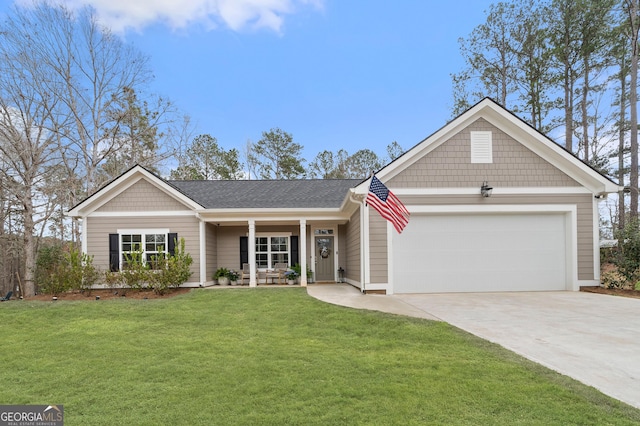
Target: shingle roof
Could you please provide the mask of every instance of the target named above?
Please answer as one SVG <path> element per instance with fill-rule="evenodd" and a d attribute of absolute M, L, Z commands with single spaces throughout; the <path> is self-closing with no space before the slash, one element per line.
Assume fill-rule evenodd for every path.
<path fill-rule="evenodd" d="M 344 200 L 349 189 L 362 182 L 362 179 L 336 179 L 334 180 L 253 180 L 185 181 L 171 180 L 167 182 L 203 206 L 208 209 L 241 208 L 339 208 Z"/>

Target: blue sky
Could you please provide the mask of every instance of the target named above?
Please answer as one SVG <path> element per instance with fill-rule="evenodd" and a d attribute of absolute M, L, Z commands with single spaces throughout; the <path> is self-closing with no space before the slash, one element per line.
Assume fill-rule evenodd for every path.
<path fill-rule="evenodd" d="M 451 116 L 452 97 L 450 75 L 463 67 L 457 39 L 466 36 L 485 19 L 485 12 L 492 2 L 484 0 L 461 0 L 454 3 L 417 0 L 386 1 L 290 0 L 190 0 L 186 2 L 171 0 L 90 0 L 103 21 L 140 50 L 150 56 L 155 79 L 149 90 L 173 100 L 196 124 L 196 134 L 208 133 L 217 138 L 220 145 L 226 149 L 243 147 L 247 140 L 258 141 L 263 131 L 278 127 L 292 134 L 295 141 L 303 145 L 305 158 L 310 162 L 320 151 L 346 149 L 350 154 L 367 147 L 384 158 L 387 145 L 396 140 L 406 150 L 444 125 Z M 71 8 L 78 7 L 81 2 L 74 0 L 61 0 Z"/>

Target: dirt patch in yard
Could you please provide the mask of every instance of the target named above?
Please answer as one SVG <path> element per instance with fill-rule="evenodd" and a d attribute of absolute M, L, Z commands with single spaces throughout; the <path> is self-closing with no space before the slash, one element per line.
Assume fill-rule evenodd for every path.
<path fill-rule="evenodd" d="M 75 291 L 62 293 L 56 296 L 58 300 L 110 300 L 122 298 L 135 299 L 164 299 L 173 297 L 177 295 L 188 293 L 193 289 L 190 288 L 173 289 L 162 295 L 157 294 L 151 290 L 129 290 L 123 291 L 122 289 L 100 290 L 93 290 L 89 292 L 85 292 Z M 47 294 L 39 294 L 25 299 L 30 300 L 53 301 L 53 295 Z"/>
<path fill-rule="evenodd" d="M 603 287 L 597 286 L 591 286 L 587 287 L 581 287 L 579 291 L 594 293 L 611 295 L 618 296 L 636 298 L 640 298 L 640 291 L 636 290 L 615 288 L 609 289 Z"/>

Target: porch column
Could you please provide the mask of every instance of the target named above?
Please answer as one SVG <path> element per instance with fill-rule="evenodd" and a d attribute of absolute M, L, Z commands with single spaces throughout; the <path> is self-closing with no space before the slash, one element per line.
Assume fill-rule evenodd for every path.
<path fill-rule="evenodd" d="M 307 273 L 306 275 L 307 267 L 307 254 L 306 224 L 306 220 L 300 220 L 300 236 L 299 240 L 300 246 L 300 260 L 301 270 L 300 283 L 302 287 L 307 287 Z"/>
<path fill-rule="evenodd" d="M 257 287 L 256 273 L 257 274 L 256 264 L 255 237 L 255 220 L 249 220 L 248 223 L 249 230 L 248 241 L 248 253 L 250 269 L 250 280 L 249 287 Z"/>
<path fill-rule="evenodd" d="M 88 220 L 86 216 L 82 216 L 81 221 L 82 219 L 81 241 L 81 247 L 82 253 L 88 254 Z"/>
<path fill-rule="evenodd" d="M 370 233 L 369 209 L 366 205 L 364 199 L 361 208 L 361 221 L 362 225 L 361 234 L 361 274 L 362 280 L 361 287 L 361 291 L 365 292 L 367 284 L 370 284 L 370 258 L 369 231 Z"/>
<path fill-rule="evenodd" d="M 206 286 L 207 280 L 207 265 L 206 242 L 206 222 L 200 218 L 199 227 L 199 249 L 200 253 L 199 260 L 200 265 L 199 268 L 199 278 L 200 286 L 202 287 Z"/>

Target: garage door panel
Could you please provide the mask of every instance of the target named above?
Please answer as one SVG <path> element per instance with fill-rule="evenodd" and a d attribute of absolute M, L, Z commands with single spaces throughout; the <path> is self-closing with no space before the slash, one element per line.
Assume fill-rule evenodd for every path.
<path fill-rule="evenodd" d="M 453 292 L 563 290 L 566 286 L 566 240 L 565 217 L 561 214 L 494 214 L 486 215 L 412 215 L 411 221 L 403 234 L 394 234 L 393 246 L 394 264 L 394 291 L 398 293 L 423 292 Z"/>

